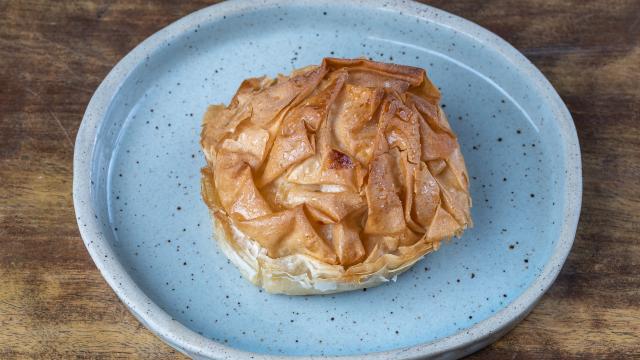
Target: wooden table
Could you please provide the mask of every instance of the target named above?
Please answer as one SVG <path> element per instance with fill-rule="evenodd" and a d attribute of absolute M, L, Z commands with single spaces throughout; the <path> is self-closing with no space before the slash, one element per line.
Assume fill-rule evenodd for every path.
<path fill-rule="evenodd" d="M 122 305 L 100 275 L 82 244 L 76 225 L 71 197 L 73 144 L 84 110 L 93 92 L 113 65 L 139 42 L 167 24 L 206 5 L 204 1 L 179 2 L 117 1 L 93 1 L 1 0 L 0 5 L 0 358 L 131 358 L 170 359 L 182 357 L 139 324 Z M 472 20 L 502 36 L 535 63 L 555 86 L 573 114 L 581 143 L 584 169 L 584 194 L 582 215 L 575 244 L 559 278 L 534 311 L 505 338 L 470 357 L 475 359 L 618 358 L 640 357 L 640 120 L 640 1 L 561 1 L 438 1 L 433 5 Z"/>

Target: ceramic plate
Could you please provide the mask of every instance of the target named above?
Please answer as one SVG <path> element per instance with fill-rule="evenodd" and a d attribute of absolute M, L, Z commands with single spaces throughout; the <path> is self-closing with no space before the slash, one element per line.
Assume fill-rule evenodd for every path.
<path fill-rule="evenodd" d="M 114 67 L 91 99 L 76 140 L 74 167 L 74 199 L 78 224 L 87 249 L 107 281 L 139 320 L 169 344 L 194 358 L 273 359 L 283 355 L 312 356 L 346 356 L 376 359 L 409 358 L 428 356 L 458 357 L 473 351 L 496 339 L 523 318 L 555 279 L 571 247 L 581 206 L 581 173 L 578 141 L 570 115 L 558 95 L 537 69 L 502 39 L 465 20 L 421 4 L 401 2 L 278 1 L 234 1 L 203 9 L 168 26 L 139 45 Z M 443 93 L 442 105 L 459 137 L 471 180 L 475 227 L 423 259 L 395 282 L 363 291 L 323 296 L 294 297 L 267 294 L 245 280 L 220 252 L 212 236 L 212 221 L 200 195 L 200 168 L 206 163 L 199 147 L 200 120 L 208 104 L 228 103 L 242 79 L 266 74 L 271 76 L 320 61 L 324 56 L 369 58 L 425 68 Z"/>

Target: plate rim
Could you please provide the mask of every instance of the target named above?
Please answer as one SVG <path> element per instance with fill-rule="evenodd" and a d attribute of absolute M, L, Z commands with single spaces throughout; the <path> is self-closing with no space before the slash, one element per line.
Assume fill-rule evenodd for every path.
<path fill-rule="evenodd" d="M 223 17 L 244 12 L 258 7 L 311 6 L 318 7 L 344 4 L 337 0 L 264 0 L 258 5 L 250 0 L 235 0 L 212 5 L 185 16 L 156 32 L 134 48 L 113 67 L 94 93 L 87 107 L 76 137 L 73 164 L 73 201 L 80 234 L 89 253 L 101 274 L 123 303 L 144 326 L 170 346 L 193 358 L 212 359 L 224 358 L 289 359 L 294 357 L 254 353 L 233 348 L 200 335 L 173 319 L 156 304 L 138 287 L 118 260 L 101 231 L 102 225 L 92 206 L 93 193 L 91 173 L 98 130 L 122 84 L 141 61 L 168 41 L 196 28 L 200 24 L 221 21 Z M 444 338 L 404 348 L 356 355 L 336 356 L 295 356 L 296 359 L 332 358 L 337 359 L 359 359 L 363 358 L 379 360 L 392 358 L 413 359 L 427 357 L 459 357 L 477 350 L 498 339 L 525 317 L 554 282 L 568 255 L 575 237 L 582 202 L 582 174 L 580 148 L 574 122 L 566 106 L 554 88 L 535 65 L 516 49 L 497 35 L 470 21 L 431 6 L 411 1 L 394 0 L 386 1 L 358 0 L 350 3 L 375 9 L 384 7 L 388 11 L 408 13 L 438 25 L 452 28 L 487 46 L 494 48 L 516 68 L 529 74 L 537 91 L 545 95 L 554 119 L 560 127 L 565 147 L 564 157 L 566 170 L 563 226 L 550 258 L 532 284 L 515 300 L 487 319 Z"/>

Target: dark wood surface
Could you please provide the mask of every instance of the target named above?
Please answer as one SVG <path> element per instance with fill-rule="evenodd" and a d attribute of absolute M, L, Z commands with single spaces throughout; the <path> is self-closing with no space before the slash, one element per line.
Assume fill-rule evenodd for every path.
<path fill-rule="evenodd" d="M 143 39 L 175 20 L 206 5 L 204 1 L 92 1 L 0 0 L 0 358 L 130 358 L 171 359 L 182 357 L 149 332 L 131 316 L 99 274 L 82 243 L 76 225 L 71 197 L 73 142 L 84 111 L 93 91 L 116 62 Z M 566 102 L 574 118 L 581 143 L 584 172 L 584 194 L 582 214 L 575 245 L 556 283 L 533 311 L 520 325 L 498 342 L 470 357 L 475 359 L 614 358 L 640 358 L 640 112 L 640 0 L 592 1 L 451 1 L 439 0 L 432 4 L 478 23 L 508 40 L 542 70 Z"/>

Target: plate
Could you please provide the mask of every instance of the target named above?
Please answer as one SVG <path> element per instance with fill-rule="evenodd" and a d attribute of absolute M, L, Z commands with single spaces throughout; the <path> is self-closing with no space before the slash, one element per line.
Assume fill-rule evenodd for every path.
<path fill-rule="evenodd" d="M 383 359 L 434 356 L 456 358 L 491 343 L 524 317 L 555 279 L 572 245 L 581 203 L 581 170 L 579 146 L 571 116 L 553 88 L 535 67 L 506 42 L 478 26 L 440 10 L 408 1 L 362 2 L 268 0 L 263 2 L 235 1 L 206 8 L 177 21 L 141 43 L 114 67 L 92 97 L 77 135 L 74 159 L 74 201 L 78 224 L 87 249 L 110 286 L 144 325 L 173 347 L 194 358 L 275 359 L 287 355 Z M 221 253 L 212 237 L 212 221 L 200 195 L 200 168 L 206 163 L 199 148 L 200 121 L 208 104 L 228 103 L 243 78 L 289 72 L 296 67 L 319 63 L 324 56 L 369 58 L 425 68 L 443 93 L 442 105 L 459 137 L 471 180 L 475 227 L 426 257 L 396 281 L 364 291 L 322 296 L 294 297 L 268 294 L 247 282 Z"/>

